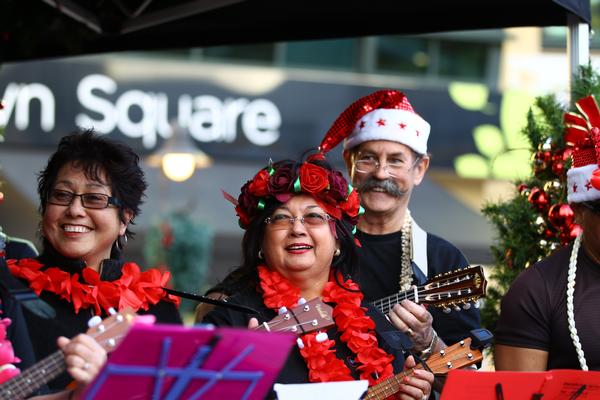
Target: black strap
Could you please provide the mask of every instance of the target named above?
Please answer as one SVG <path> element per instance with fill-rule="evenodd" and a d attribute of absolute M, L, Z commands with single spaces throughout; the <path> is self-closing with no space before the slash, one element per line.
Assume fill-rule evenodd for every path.
<path fill-rule="evenodd" d="M 208 297 L 163 287 L 163 289 L 168 293 L 180 297 L 214 305 L 219 306 L 246 313 L 258 315 L 259 313 L 258 311 L 252 308 L 228 302 L 225 300 L 221 300 L 213 299 Z"/>

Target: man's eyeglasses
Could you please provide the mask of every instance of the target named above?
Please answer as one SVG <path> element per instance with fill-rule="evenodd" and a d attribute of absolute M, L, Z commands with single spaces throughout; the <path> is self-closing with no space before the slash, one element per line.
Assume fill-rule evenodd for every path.
<path fill-rule="evenodd" d="M 91 209 L 102 209 L 106 208 L 110 205 L 120 207 L 120 203 L 118 199 L 101 193 L 88 193 L 78 194 L 68 191 L 56 189 L 51 189 L 47 197 L 47 202 L 54 205 L 67 206 L 71 205 L 75 197 L 80 197 L 82 206 Z"/>
<path fill-rule="evenodd" d="M 329 221 L 334 219 L 327 214 L 313 212 L 304 215 L 300 217 L 294 217 L 289 215 L 283 214 L 276 214 L 272 216 L 265 219 L 265 224 L 270 224 L 273 228 L 280 229 L 286 229 L 293 225 L 297 219 L 305 226 L 309 228 L 312 227 L 319 227 L 325 225 Z"/>
<path fill-rule="evenodd" d="M 368 174 L 369 173 L 373 173 L 382 167 L 391 177 L 397 177 L 413 168 L 422 159 L 418 156 L 413 163 L 398 159 L 390 161 L 383 165 L 377 160 L 371 157 L 356 160 L 354 163 L 356 172 Z"/>
<path fill-rule="evenodd" d="M 585 207 L 592 211 L 594 213 L 598 215 L 600 215 L 600 203 L 592 202 L 583 202 L 579 204 L 581 204 Z"/>

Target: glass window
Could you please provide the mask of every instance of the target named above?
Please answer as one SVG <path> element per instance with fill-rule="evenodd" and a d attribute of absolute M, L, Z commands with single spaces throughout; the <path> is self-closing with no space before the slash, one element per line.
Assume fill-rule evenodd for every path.
<path fill-rule="evenodd" d="M 487 52 L 488 46 L 481 43 L 453 42 L 441 41 L 439 47 L 440 51 L 439 58 L 439 68 L 438 75 L 451 78 L 484 79 L 486 78 Z"/>
<path fill-rule="evenodd" d="M 329 40 L 302 42 L 290 42 L 286 44 L 284 60 L 284 65 L 292 67 L 313 67 L 338 69 L 355 70 L 358 63 L 359 55 L 359 48 L 357 39 L 341 39 L 339 40 Z"/>
<path fill-rule="evenodd" d="M 203 49 L 203 56 L 207 59 L 212 59 L 234 61 L 243 61 L 263 63 L 268 63 L 270 64 L 274 62 L 275 44 L 271 43 L 264 44 L 243 45 L 229 46 L 208 47 Z"/>
<path fill-rule="evenodd" d="M 384 36 L 379 38 L 376 60 L 376 68 L 383 72 L 390 72 L 414 74 L 426 74 L 430 63 L 430 55 L 428 49 L 428 44 L 426 39 L 402 37 L 400 36 Z"/>

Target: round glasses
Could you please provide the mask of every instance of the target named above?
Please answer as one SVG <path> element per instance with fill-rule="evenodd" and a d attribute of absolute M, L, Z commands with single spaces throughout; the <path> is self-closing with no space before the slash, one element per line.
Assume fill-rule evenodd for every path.
<path fill-rule="evenodd" d="M 297 219 L 305 226 L 309 228 L 312 227 L 318 227 L 322 226 L 334 219 L 327 214 L 313 212 L 304 215 L 300 217 L 294 217 L 289 215 L 283 214 L 276 214 L 272 216 L 265 219 L 265 223 L 270 225 L 276 229 L 285 229 L 291 227 Z"/>
<path fill-rule="evenodd" d="M 54 205 L 67 206 L 71 205 L 75 197 L 80 197 L 82 206 L 85 208 L 94 209 L 102 209 L 107 208 L 110 204 L 119 207 L 120 203 L 117 198 L 100 193 L 88 193 L 78 194 L 68 191 L 56 189 L 52 189 L 48 194 L 47 198 L 47 202 Z"/>
<path fill-rule="evenodd" d="M 368 174 L 376 172 L 381 167 L 390 177 L 397 177 L 413 168 L 422 159 L 418 156 L 412 164 L 403 160 L 394 160 L 383 165 L 376 159 L 370 158 L 359 159 L 354 162 L 355 170 L 356 172 Z"/>

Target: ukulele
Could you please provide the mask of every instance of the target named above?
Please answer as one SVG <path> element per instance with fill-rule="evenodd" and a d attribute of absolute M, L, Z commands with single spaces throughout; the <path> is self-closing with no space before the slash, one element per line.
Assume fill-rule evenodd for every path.
<path fill-rule="evenodd" d="M 467 338 L 434 354 L 424 364 L 436 375 L 443 375 L 454 369 L 465 367 L 476 363 L 482 361 L 483 357 L 482 350 L 478 348 L 471 348 L 472 338 Z M 395 394 L 399 391 L 403 378 L 413 373 L 415 369 L 423 369 L 423 364 L 418 364 L 413 368 L 409 369 L 386 379 L 368 389 L 365 400 L 383 400 Z"/>
<path fill-rule="evenodd" d="M 0 400 L 10 400 L 23 399 L 29 396 L 41 387 L 65 371 L 67 367 L 64 357 L 64 353 L 60 349 L 35 364 L 10 380 L 0 385 Z M 100 323 L 95 326 L 90 328 L 86 333 L 96 340 L 108 353 L 114 350 L 124 337 L 132 323 L 136 315 L 129 307 L 105 319 Z"/>
<path fill-rule="evenodd" d="M 322 302 L 320 298 L 315 298 L 305 303 L 297 306 L 277 316 L 273 319 L 260 325 L 254 329 L 258 331 L 279 332 L 290 332 L 298 335 L 302 335 L 313 331 L 327 328 L 335 324 L 332 315 L 332 307 Z"/>
<path fill-rule="evenodd" d="M 428 304 L 449 311 L 452 305 L 456 310 L 460 310 L 461 304 L 465 310 L 471 307 L 470 302 L 474 302 L 481 297 L 485 297 L 487 283 L 482 266 L 472 266 L 466 268 L 453 271 L 438 275 L 421 286 L 412 288 L 372 302 L 371 304 L 386 314 L 397 304 L 406 299 L 411 300 L 419 304 Z"/>

